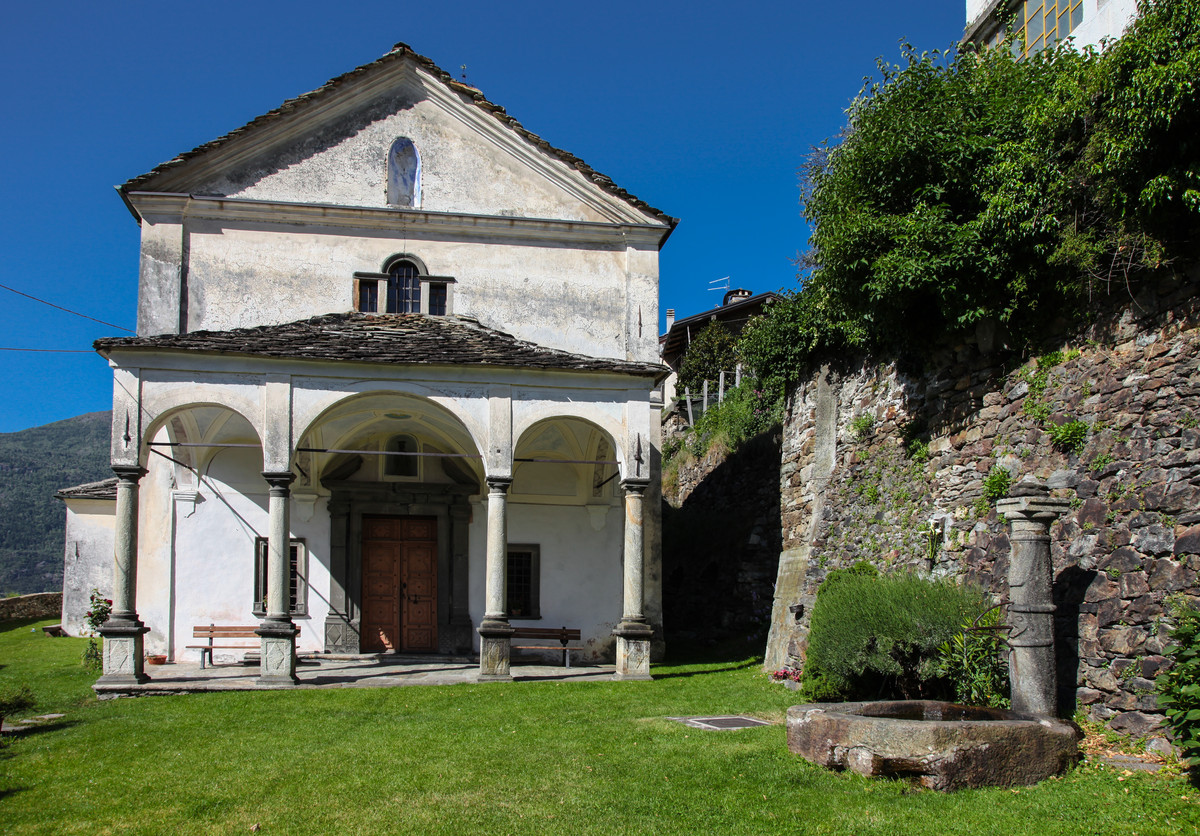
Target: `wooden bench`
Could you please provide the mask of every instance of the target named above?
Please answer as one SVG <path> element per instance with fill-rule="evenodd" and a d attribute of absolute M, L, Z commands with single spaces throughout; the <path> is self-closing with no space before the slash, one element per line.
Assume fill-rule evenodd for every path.
<path fill-rule="evenodd" d="M 559 628 L 543 628 L 519 627 L 514 629 L 511 639 L 532 640 L 557 640 L 560 644 L 560 648 L 547 644 L 535 645 L 512 645 L 513 649 L 524 650 L 561 650 L 563 655 L 563 667 L 570 667 L 570 651 L 577 651 L 583 649 L 578 647 L 568 647 L 568 642 L 581 640 L 581 630 L 563 627 Z"/>
<path fill-rule="evenodd" d="M 238 644 L 218 644 L 213 642 L 234 639 L 260 638 L 256 632 L 260 625 L 238 626 L 220 626 L 211 624 L 204 626 L 194 626 L 193 631 L 193 639 L 206 639 L 208 644 L 200 645 L 188 645 L 186 649 L 199 649 L 201 669 L 205 669 L 205 662 L 206 656 L 209 665 L 214 665 L 212 651 L 218 649 L 253 650 L 258 648 L 254 645 Z M 298 636 L 301 629 L 297 625 L 296 632 Z"/>

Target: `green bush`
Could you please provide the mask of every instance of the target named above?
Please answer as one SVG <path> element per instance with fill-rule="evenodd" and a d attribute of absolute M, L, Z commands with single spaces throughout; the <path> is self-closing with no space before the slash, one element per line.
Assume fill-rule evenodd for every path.
<path fill-rule="evenodd" d="M 982 592 L 973 588 L 922 578 L 910 573 L 874 576 L 849 570 L 822 585 L 813 608 L 803 683 L 805 697 L 811 700 L 905 698 L 928 698 L 948 694 L 948 687 L 937 671 L 938 648 L 959 633 L 964 622 L 986 609 Z"/>
<path fill-rule="evenodd" d="M 1012 482 L 1012 475 L 1006 468 L 996 465 L 989 472 L 983 483 L 983 496 L 989 502 L 994 502 L 1007 496 Z"/>
<path fill-rule="evenodd" d="M 1170 607 L 1170 613 L 1175 620 L 1175 625 L 1170 632 L 1171 643 L 1163 652 L 1173 660 L 1173 665 L 1156 679 L 1160 706 L 1164 708 L 1167 724 L 1172 730 L 1176 743 L 1182 751 L 1184 761 L 1194 768 L 1200 766 L 1200 611 L 1190 604 L 1182 603 Z"/>
<path fill-rule="evenodd" d="M 705 380 L 710 380 L 710 399 L 715 397 L 715 387 L 721 371 L 732 372 L 738 364 L 737 340 L 729 330 L 718 321 L 712 321 L 695 335 L 685 351 L 680 368 L 677 389 L 681 394 L 687 386 L 693 396 L 699 395 Z"/>
<path fill-rule="evenodd" d="M 722 440 L 729 449 L 736 449 L 746 441 L 777 426 L 782 421 L 782 403 L 752 381 L 744 381 L 741 386 L 726 390 L 724 401 L 713 405 L 696 421 L 688 440 L 688 448 L 693 455 L 700 456 L 718 439 Z"/>
<path fill-rule="evenodd" d="M 1004 708 L 1010 707 L 1008 666 L 1007 659 L 1008 651 L 1004 630 L 998 629 L 1002 623 L 1000 609 L 989 610 L 980 617 L 970 619 L 963 623 L 959 633 L 938 648 L 937 674 L 953 685 L 953 699 L 961 704 Z"/>
<path fill-rule="evenodd" d="M 1086 443 L 1089 427 L 1085 422 L 1078 420 L 1071 420 L 1059 425 L 1049 427 L 1048 431 L 1053 445 L 1062 451 L 1076 453 L 1080 452 Z"/>
<path fill-rule="evenodd" d="M 898 64 L 881 63 L 877 75 L 851 104 L 844 131 L 812 154 L 805 165 L 804 216 L 813 230 L 799 290 L 776 304 L 743 334 L 743 359 L 754 374 L 781 388 L 807 369 L 814 356 L 850 351 L 922 351 L 942 336 L 984 325 L 1004 326 L 1010 348 L 1039 344 L 1056 316 L 1083 316 L 1098 295 L 1123 293 L 1145 271 L 1174 259 L 1189 258 L 1200 207 L 1200 56 L 1200 0 L 1144 0 L 1128 33 L 1105 50 L 1078 51 L 1064 44 L 1023 60 L 1004 48 L 925 53 L 906 45 Z M 1035 398 L 1027 406 L 1040 413 L 1046 406 Z"/>

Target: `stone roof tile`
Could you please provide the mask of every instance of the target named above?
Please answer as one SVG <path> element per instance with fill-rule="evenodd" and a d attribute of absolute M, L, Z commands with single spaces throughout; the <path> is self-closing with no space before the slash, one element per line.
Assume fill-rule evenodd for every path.
<path fill-rule="evenodd" d="M 98 339 L 93 346 L 102 353 L 115 349 L 166 350 L 405 365 L 477 365 L 617 373 L 658 378 L 670 371 L 658 364 L 591 357 L 544 347 L 480 325 L 467 317 L 438 317 L 419 314 L 376 314 L 353 313 L 329 314 L 291 323 L 220 331 L 197 331 L 192 333 Z"/>
<path fill-rule="evenodd" d="M 61 489 L 54 495 L 57 499 L 83 499 L 116 500 L 117 478 L 113 477 L 103 480 Z"/>

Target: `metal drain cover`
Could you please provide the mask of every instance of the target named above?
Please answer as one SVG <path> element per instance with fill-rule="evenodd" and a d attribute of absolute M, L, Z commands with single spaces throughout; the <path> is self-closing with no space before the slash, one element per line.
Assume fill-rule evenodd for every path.
<path fill-rule="evenodd" d="M 718 716 L 716 717 L 671 717 L 667 718 L 695 728 L 707 730 L 728 730 L 770 725 L 769 721 L 743 716 Z"/>

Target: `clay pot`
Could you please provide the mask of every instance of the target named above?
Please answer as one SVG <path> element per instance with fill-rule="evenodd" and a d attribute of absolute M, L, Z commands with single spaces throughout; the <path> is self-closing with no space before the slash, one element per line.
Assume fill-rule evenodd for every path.
<path fill-rule="evenodd" d="M 166 664 L 167 659 L 166 655 L 148 655 L 146 658 L 146 662 L 151 665 L 161 665 Z"/>

